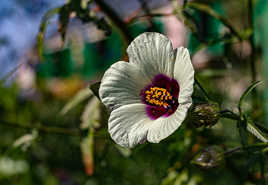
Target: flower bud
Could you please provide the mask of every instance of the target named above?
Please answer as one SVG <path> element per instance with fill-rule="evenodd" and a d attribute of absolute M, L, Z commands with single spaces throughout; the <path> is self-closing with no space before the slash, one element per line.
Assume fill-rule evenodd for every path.
<path fill-rule="evenodd" d="M 217 103 L 211 104 L 213 103 L 206 103 L 202 104 L 194 105 L 190 113 L 191 120 L 192 122 L 197 128 L 203 126 L 212 126 L 216 124 L 218 122 L 219 118 L 219 106 Z"/>
<path fill-rule="evenodd" d="M 214 168 L 219 166 L 223 164 L 224 164 L 225 160 L 224 159 L 224 153 L 222 148 L 218 146 L 211 146 L 207 148 L 206 148 L 198 153 L 191 162 L 192 163 L 202 168 L 207 169 Z"/>

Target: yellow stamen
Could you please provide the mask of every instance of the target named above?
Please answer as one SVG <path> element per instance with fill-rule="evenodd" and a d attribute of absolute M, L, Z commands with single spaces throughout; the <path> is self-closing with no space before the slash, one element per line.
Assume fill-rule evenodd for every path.
<path fill-rule="evenodd" d="M 146 102 L 147 102 L 154 105 L 161 106 L 166 106 L 170 105 L 165 101 L 172 100 L 173 97 L 171 95 L 165 88 L 153 87 L 152 86 L 149 90 L 145 91 L 146 97 L 145 97 Z"/>

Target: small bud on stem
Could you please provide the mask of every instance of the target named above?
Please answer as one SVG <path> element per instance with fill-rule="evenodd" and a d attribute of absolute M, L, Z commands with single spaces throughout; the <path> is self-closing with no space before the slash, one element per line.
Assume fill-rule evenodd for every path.
<path fill-rule="evenodd" d="M 206 103 L 202 104 L 194 105 L 190 113 L 190 117 L 192 122 L 195 127 L 207 126 L 211 126 L 215 125 L 218 121 L 220 116 L 219 113 L 219 105 L 215 103 L 214 104 L 210 103 Z"/>

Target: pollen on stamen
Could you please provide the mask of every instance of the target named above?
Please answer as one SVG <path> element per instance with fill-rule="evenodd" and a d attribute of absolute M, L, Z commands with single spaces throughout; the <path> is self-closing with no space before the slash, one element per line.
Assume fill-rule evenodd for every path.
<path fill-rule="evenodd" d="M 173 97 L 170 94 L 165 88 L 153 87 L 152 86 L 149 90 L 145 91 L 146 97 L 145 101 L 153 105 L 168 107 L 170 105 L 166 102 L 169 100 L 172 100 Z"/>

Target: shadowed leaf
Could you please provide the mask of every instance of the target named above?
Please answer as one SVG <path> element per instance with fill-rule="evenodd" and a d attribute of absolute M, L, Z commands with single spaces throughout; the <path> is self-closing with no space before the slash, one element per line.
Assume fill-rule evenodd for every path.
<path fill-rule="evenodd" d="M 99 90 L 101 82 L 97 82 L 95 83 L 91 85 L 90 84 L 90 88 L 95 96 L 100 99 L 99 94 Z"/>

